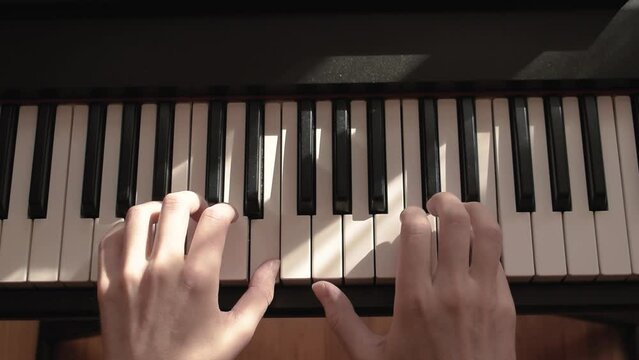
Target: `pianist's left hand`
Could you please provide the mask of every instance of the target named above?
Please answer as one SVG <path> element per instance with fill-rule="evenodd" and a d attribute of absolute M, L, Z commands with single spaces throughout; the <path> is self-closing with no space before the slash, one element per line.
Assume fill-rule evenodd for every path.
<path fill-rule="evenodd" d="M 279 269 L 279 261 L 273 260 L 264 263 L 252 278 L 250 287 L 230 312 L 220 311 L 217 301 L 221 256 L 229 226 L 238 215 L 230 205 L 219 204 L 209 207 L 203 199 L 191 192 L 181 192 L 167 195 L 163 202 L 151 202 L 132 207 L 128 212 L 124 224 L 113 229 L 102 241 L 100 251 L 100 267 L 98 290 L 105 359 L 131 360 L 140 359 L 172 360 L 189 359 L 230 359 L 236 357 L 251 339 L 257 325 L 273 297 L 275 279 Z M 190 218 L 198 222 L 188 254 L 184 256 L 185 239 Z M 158 222 L 155 241 L 151 244 L 151 224 Z M 147 258 L 147 245 L 151 253 Z"/>

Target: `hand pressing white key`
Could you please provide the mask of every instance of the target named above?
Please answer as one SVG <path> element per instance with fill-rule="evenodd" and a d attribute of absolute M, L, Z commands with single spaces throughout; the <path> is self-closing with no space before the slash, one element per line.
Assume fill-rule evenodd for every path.
<path fill-rule="evenodd" d="M 238 217 L 236 211 L 228 204 L 218 204 L 207 208 L 206 202 L 195 193 L 186 191 L 167 195 L 163 202 L 150 202 L 132 207 L 128 212 L 125 222 L 108 233 L 101 242 L 98 287 L 98 292 L 105 358 L 123 360 L 152 359 L 158 360 L 233 359 L 247 345 L 273 296 L 275 279 L 279 268 L 279 260 L 266 261 L 256 272 L 247 291 L 230 312 L 222 312 L 218 306 L 218 292 L 222 253 L 230 224 Z M 184 256 L 185 239 L 190 218 L 198 222 L 188 254 Z M 152 225 L 157 222 L 155 239 L 147 251 Z"/>
<path fill-rule="evenodd" d="M 401 215 L 402 224 L 398 252 L 394 314 L 389 332 L 383 336 L 372 333 L 355 313 L 349 300 L 336 286 L 324 281 L 313 284 L 313 290 L 323 304 L 329 323 L 352 358 L 369 360 L 386 359 L 496 359 L 515 359 L 515 309 L 506 278 L 499 261 L 502 247 L 502 234 L 496 220 L 489 209 L 478 203 L 461 203 L 459 199 L 450 193 L 440 193 L 433 196 L 427 204 L 428 211 L 439 218 L 439 248 L 437 269 L 431 274 L 430 254 L 431 248 L 431 226 L 424 210 L 416 207 L 407 208 Z"/>

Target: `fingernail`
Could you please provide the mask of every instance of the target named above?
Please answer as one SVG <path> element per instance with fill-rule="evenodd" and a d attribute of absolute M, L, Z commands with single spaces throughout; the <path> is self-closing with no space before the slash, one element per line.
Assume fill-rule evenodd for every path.
<path fill-rule="evenodd" d="M 326 296 L 327 291 L 326 286 L 324 283 L 320 282 L 316 282 L 312 284 L 312 289 L 314 293 L 318 299 L 323 300 Z"/>

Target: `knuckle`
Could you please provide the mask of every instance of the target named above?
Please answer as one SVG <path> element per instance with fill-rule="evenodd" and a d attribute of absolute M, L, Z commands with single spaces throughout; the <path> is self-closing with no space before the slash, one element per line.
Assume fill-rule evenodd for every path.
<path fill-rule="evenodd" d="M 465 291 L 463 285 L 457 282 L 453 282 L 450 286 L 446 286 L 442 291 L 440 297 L 441 302 L 445 310 L 450 313 L 457 314 L 461 312 L 469 309 L 469 302 L 472 301 Z"/>
<path fill-rule="evenodd" d="M 402 307 L 412 316 L 423 319 L 428 318 L 428 312 L 429 308 L 426 304 L 426 300 L 423 297 L 416 293 L 412 293 L 406 295 L 403 302 Z"/>
<path fill-rule="evenodd" d="M 489 241 L 497 243 L 501 243 L 503 238 L 503 234 L 501 229 L 498 224 L 483 224 L 477 227 L 479 228 L 475 230 L 476 234 L 480 237 L 485 241 Z"/>
<path fill-rule="evenodd" d="M 146 211 L 144 205 L 140 204 L 141 205 L 136 205 L 129 208 L 127 211 L 125 219 L 126 219 L 126 222 L 130 222 L 133 221 L 138 218 L 143 217 L 146 213 Z"/>
<path fill-rule="evenodd" d="M 202 218 L 216 222 L 220 222 L 230 224 L 233 218 L 229 213 L 216 204 L 216 205 L 206 208 L 200 217 Z"/>
<path fill-rule="evenodd" d="M 406 235 L 418 235 L 432 232 L 431 225 L 424 213 L 408 214 L 402 217 L 402 232 Z"/>
<path fill-rule="evenodd" d="M 210 288 L 214 283 L 211 270 L 206 268 L 202 266 L 189 266 L 184 268 L 184 271 L 182 271 L 181 278 L 184 285 L 187 289 L 194 291 L 201 291 Z"/>
<path fill-rule="evenodd" d="M 163 201 L 162 206 L 168 208 L 179 208 L 183 206 L 184 206 L 184 204 L 183 193 L 169 193 L 164 197 Z"/>

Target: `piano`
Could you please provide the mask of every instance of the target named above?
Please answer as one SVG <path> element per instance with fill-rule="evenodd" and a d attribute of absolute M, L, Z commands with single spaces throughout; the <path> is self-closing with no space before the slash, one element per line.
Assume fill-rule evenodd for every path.
<path fill-rule="evenodd" d="M 438 5 L 355 8 L 236 8 L 148 6 L 145 2 L 125 7 L 117 2 L 0 2 L 0 247 L 0 317 L 52 320 L 98 319 L 95 290 L 97 246 L 102 235 L 135 204 L 163 198 L 169 192 L 190 189 L 204 196 L 209 202 L 228 201 L 241 213 L 224 250 L 220 304 L 226 310 L 238 299 L 257 264 L 274 256 L 282 259 L 280 280 L 267 316 L 309 316 L 323 313 L 308 285 L 315 279 L 327 279 L 341 285 L 360 314 L 391 314 L 393 301 L 394 247 L 399 213 L 407 206 L 422 206 L 435 191 L 451 191 L 466 201 L 481 201 L 498 217 L 504 233 L 503 262 L 519 313 L 555 313 L 604 318 L 636 325 L 639 302 L 639 22 L 639 1 L 606 1 L 469 4 L 468 8 Z"/>

